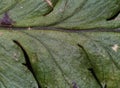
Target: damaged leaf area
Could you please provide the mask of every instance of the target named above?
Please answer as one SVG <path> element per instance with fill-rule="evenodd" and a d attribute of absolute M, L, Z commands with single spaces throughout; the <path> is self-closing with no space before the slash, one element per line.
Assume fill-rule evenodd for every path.
<path fill-rule="evenodd" d="M 34 87 L 29 87 L 29 81 L 30 81 L 32 76 L 29 77 L 30 74 L 29 71 L 33 74 L 33 78 L 35 78 L 35 82 L 39 85 L 39 88 L 118 88 L 120 87 L 119 83 L 120 79 L 119 77 L 120 73 L 120 63 L 119 65 L 120 57 L 120 49 L 118 48 L 120 44 L 120 35 L 119 33 L 105 32 L 104 33 L 100 32 L 90 32 L 92 33 L 86 32 L 72 32 L 46 30 L 14 31 L 6 31 L 1 30 L 2 34 L 0 40 L 0 41 L 4 41 L 4 39 L 7 39 L 5 45 L 4 43 L 1 47 L 5 46 L 4 47 L 1 54 L 1 58 L 0 59 L 3 59 L 0 65 L 1 69 L 0 73 L 2 77 L 0 81 L 2 86 L 3 85 L 8 86 L 18 82 L 19 85 L 19 83 L 18 78 L 22 76 L 24 80 L 24 81 L 25 82 L 21 81 L 23 85 L 24 86 L 19 88 L 32 88 Z M 24 58 L 25 58 L 27 62 L 30 62 L 23 65 L 20 63 L 25 63 Z M 25 65 L 28 69 L 27 73 L 24 69 L 25 69 L 24 65 Z M 6 83 L 5 79 L 6 80 L 10 80 L 10 81 Z M 7 69 L 11 71 L 3 70 Z M 14 70 L 17 73 L 13 73 Z M 14 76 L 14 79 L 10 78 Z M 26 85 L 27 83 L 28 81 L 28 85 Z M 4 72 L 4 74 L 1 73 Z M 22 73 L 21 71 L 22 68 Z M 3 77 L 8 77 L 6 78 Z"/>
<path fill-rule="evenodd" d="M 2 19 L 4 13 L 7 12 L 9 13 L 10 17 L 16 23 L 13 23 L 13 26 L 17 27 L 44 26 L 50 26 L 58 28 L 75 29 L 82 29 L 101 28 L 116 28 L 120 27 L 119 15 L 120 9 L 120 1 L 118 0 L 2 0 L 0 4 L 1 6 L 0 11 L 1 13 L 0 18 Z M 3 3 L 5 3 L 4 7 L 3 4 Z M 7 2 L 11 1 L 10 2 L 10 3 Z"/>

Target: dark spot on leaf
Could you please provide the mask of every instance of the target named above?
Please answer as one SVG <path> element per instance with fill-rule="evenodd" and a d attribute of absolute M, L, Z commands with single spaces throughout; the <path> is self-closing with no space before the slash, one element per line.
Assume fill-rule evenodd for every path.
<path fill-rule="evenodd" d="M 2 19 L 0 21 L 1 26 L 11 27 L 14 22 L 9 16 L 7 12 L 5 12 Z"/>
<path fill-rule="evenodd" d="M 79 88 L 76 83 L 77 82 L 72 82 L 73 88 Z"/>

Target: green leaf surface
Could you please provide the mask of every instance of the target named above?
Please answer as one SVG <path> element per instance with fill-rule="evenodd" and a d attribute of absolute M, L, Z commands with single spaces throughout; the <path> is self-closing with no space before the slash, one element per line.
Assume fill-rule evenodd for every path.
<path fill-rule="evenodd" d="M 120 79 L 119 77 L 120 73 L 120 65 L 119 61 L 120 55 L 120 35 L 119 31 L 120 23 L 120 13 L 119 15 L 120 7 L 120 0 L 0 0 L 0 26 L 9 27 L 13 28 L 4 28 L 0 27 L 0 88 L 120 88 L 120 83 L 119 85 Z M 76 29 L 91 29 L 89 30 L 74 30 Z M 114 32 L 118 30 L 118 33 Z"/>
<path fill-rule="evenodd" d="M 17 47 L 17 52 L 20 55 L 22 53 L 20 49 L 15 45 L 12 42 L 13 40 L 18 42 L 24 49 L 28 55 L 30 60 L 30 63 L 33 69 L 33 72 L 36 76 L 38 82 L 41 86 L 41 88 L 74 88 L 76 82 L 76 84 L 77 88 L 105 88 L 106 85 L 107 87 L 108 88 L 118 88 L 120 87 L 119 83 L 120 79 L 119 77 L 120 73 L 119 66 L 120 51 L 119 47 L 120 43 L 119 39 L 120 39 L 120 33 L 104 32 L 105 33 L 99 32 L 90 32 L 92 33 L 86 32 L 71 32 L 47 30 L 16 31 L 9 31 L 1 30 L 0 32 L 1 34 L 0 41 L 4 41 L 5 37 L 7 39 L 5 44 L 7 44 L 8 49 L 13 49 L 11 50 L 10 50 L 13 55 L 12 57 L 14 62 L 11 64 L 15 65 L 14 70 L 17 65 L 19 69 L 23 66 L 20 64 L 15 64 L 20 62 L 17 62 L 15 57 L 14 56 L 14 51 L 14 49 L 16 53 L 16 48 Z M 6 55 L 5 57 L 3 53 L 3 55 L 1 55 L 7 64 L 9 66 L 10 63 L 7 63 L 8 59 L 10 59 L 10 57 Z M 32 79 L 28 75 L 24 78 L 23 74 L 19 76 L 23 76 L 23 79 L 29 80 L 28 82 Z M 15 70 L 15 72 L 18 72 L 11 77 L 21 74 L 21 71 Z M 20 88 L 33 88 L 31 87 L 23 87 L 29 85 L 24 85 L 24 86 Z M 7 51 L 3 51 L 6 53 L 12 55 Z M 0 64 L 1 66 L 4 66 L 4 64 Z M 13 47 L 11 45 L 16 46 L 16 47 Z M 7 72 L 5 76 L 9 73 L 6 71 Z M 11 75 L 12 75 L 12 72 L 10 71 Z M 24 56 L 19 56 L 21 57 L 19 58 L 23 57 Z M 4 82 L 5 81 L 1 82 L 3 84 Z M 6 65 L 5 68 L 7 68 Z M 11 69 L 13 69 L 12 66 Z M 7 60 L 5 59 L 8 58 Z M 26 74 L 28 73 L 23 73 Z M 12 87 L 7 87 L 10 88 Z"/>
<path fill-rule="evenodd" d="M 37 88 L 38 86 L 33 76 L 30 71 L 26 68 L 27 67 L 21 64 L 25 63 L 24 64 L 26 63 L 25 60 L 24 56 L 20 48 L 14 43 L 13 42 L 10 38 L 6 38 L 5 36 L 2 36 L 2 32 L 0 32 L 0 88 Z"/>
<path fill-rule="evenodd" d="M 120 10 L 120 1 L 118 0 L 49 0 L 51 1 L 47 0 L 1 0 L 0 7 L 0 14 L 1 14 L 0 18 L 2 18 L 5 12 L 9 12 L 8 13 L 10 17 L 14 22 L 13 21 L 13 26 L 17 27 L 21 27 L 38 26 L 49 26 L 65 28 L 74 29 L 80 29 L 97 28 L 101 27 L 106 28 L 115 28 L 120 27 L 120 20 L 110 19 L 116 16 Z"/>

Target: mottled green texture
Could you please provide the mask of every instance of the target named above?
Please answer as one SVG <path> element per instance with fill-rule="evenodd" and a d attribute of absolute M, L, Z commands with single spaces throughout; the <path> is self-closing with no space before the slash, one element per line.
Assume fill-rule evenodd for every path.
<path fill-rule="evenodd" d="M 49 5 L 46 1 L 47 0 L 1 0 L 0 3 L 0 9 L 1 19 L 4 12 L 8 11 L 11 18 L 15 21 L 13 25 L 17 27 L 21 27 L 36 26 L 49 26 L 66 28 L 73 29 L 81 29 L 98 28 L 113 28 L 120 27 L 120 23 L 119 19 L 107 20 L 117 14 L 120 10 L 120 1 L 118 0 L 51 0 L 53 7 Z"/>
<path fill-rule="evenodd" d="M 23 60 L 18 61 L 18 62 L 15 60 L 14 53 L 16 53 L 16 49 L 19 54 L 18 59 L 19 60 L 19 58 L 24 58 L 24 57 L 20 55 L 22 54 L 21 50 L 13 43 L 12 44 L 12 40 L 14 40 L 18 41 L 25 50 L 26 51 L 28 55 L 35 74 L 39 83 L 42 87 L 43 88 L 47 87 L 48 88 L 73 88 L 72 82 L 76 82 L 79 87 L 80 88 L 101 88 L 101 86 L 104 88 L 105 83 L 106 84 L 108 88 L 119 88 L 120 86 L 119 81 L 120 83 L 120 77 L 119 79 L 120 71 L 120 63 L 119 65 L 120 57 L 120 49 L 118 48 L 114 49 L 115 45 L 120 46 L 120 35 L 119 33 L 103 32 L 105 33 L 99 32 L 100 33 L 94 32 L 90 32 L 92 33 L 86 32 L 65 32 L 59 31 L 45 30 L 17 31 L 5 31 L 1 30 L 0 33 L 2 34 L 0 37 L 0 41 L 7 39 L 4 44 L 4 46 L 9 47 L 6 49 L 10 49 L 10 51 L 5 51 L 5 49 L 1 50 L 0 52 L 5 52 L 6 56 L 2 55 L 0 56 L 4 58 L 3 59 L 7 65 L 11 64 L 6 62 L 13 57 L 13 62 L 11 62 L 13 67 L 7 71 L 6 72 L 5 77 L 10 72 L 13 78 L 17 75 L 24 76 L 27 73 L 23 73 L 24 75 L 21 75 L 21 71 L 20 67 L 23 66 L 19 63 L 23 61 Z M 101 84 L 99 84 L 88 69 L 89 69 L 92 68 L 98 79 L 100 83 Z M 17 68 L 18 65 L 18 69 L 14 71 L 18 74 L 13 74 L 11 69 L 16 68 Z M 25 80 L 29 80 L 30 82 L 31 78 L 27 75 L 26 75 Z M 22 82 L 23 86 L 27 86 L 26 83 Z M 3 85 L 4 81 L 0 83 Z M 0 67 L 5 65 L 0 64 L 1 65 Z M 27 87 L 20 87 L 23 88 L 27 88 Z M 2 68 L 7 68 L 6 66 Z M 5 85 L 10 85 L 6 83 Z M 11 56 L 7 56 L 7 54 L 9 55 Z M 24 68 L 22 71 L 24 72 Z M 32 88 L 33 87 L 29 87 L 28 88 Z M 9 62 L 12 61 L 11 59 Z M 17 65 L 15 64 L 18 63 Z M 17 70 L 19 69 L 20 71 Z"/>

